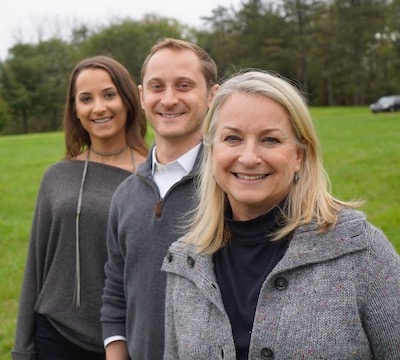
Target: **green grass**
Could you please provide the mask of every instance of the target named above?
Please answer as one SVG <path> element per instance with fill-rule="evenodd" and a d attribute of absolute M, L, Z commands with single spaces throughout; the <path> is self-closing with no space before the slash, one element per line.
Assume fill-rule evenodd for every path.
<path fill-rule="evenodd" d="M 311 111 L 317 125 L 317 129 L 322 145 L 325 165 L 331 180 L 334 195 L 345 200 L 360 198 L 368 201 L 362 208 L 367 214 L 369 221 L 383 230 L 400 253 L 400 183 L 399 179 L 400 167 L 400 113 L 388 114 L 370 114 L 368 107 L 346 108 L 316 108 Z"/>
<path fill-rule="evenodd" d="M 399 179 L 400 165 L 400 113 L 372 115 L 367 108 L 339 108 L 316 108 L 311 110 L 323 148 L 325 166 L 331 179 L 334 195 L 344 200 L 359 198 L 366 199 L 367 203 L 363 208 L 371 222 L 382 229 L 400 253 L 400 183 Z M 61 132 L 29 135 L 0 137 L 0 185 L 1 189 L 0 212 L 0 286 L 0 359 L 9 359 L 14 336 L 17 305 L 23 272 L 30 229 L 38 187 L 43 173 L 48 166 L 62 158 L 64 150 L 64 141 Z"/>
<path fill-rule="evenodd" d="M 0 179 L 1 196 L 0 205 L 0 281 L 1 292 L 0 297 L 0 359 L 10 359 L 10 350 L 12 346 L 17 308 L 17 304 L 24 266 L 29 235 L 38 187 L 44 171 L 48 166 L 62 158 L 63 154 L 64 141 L 61 133 L 48 133 L 42 134 L 0 137 L 0 166 L 1 170 Z"/>

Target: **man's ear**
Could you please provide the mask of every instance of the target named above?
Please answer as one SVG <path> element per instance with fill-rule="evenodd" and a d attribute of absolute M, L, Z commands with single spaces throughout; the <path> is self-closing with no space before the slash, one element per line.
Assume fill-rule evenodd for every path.
<path fill-rule="evenodd" d="M 140 83 L 140 85 L 138 85 L 138 88 L 140 100 L 143 111 L 144 109 L 143 93 L 143 87 Z"/>
<path fill-rule="evenodd" d="M 210 107 L 213 99 L 218 90 L 220 86 L 219 84 L 214 84 L 216 85 L 213 85 L 209 91 L 208 98 L 208 107 Z"/>

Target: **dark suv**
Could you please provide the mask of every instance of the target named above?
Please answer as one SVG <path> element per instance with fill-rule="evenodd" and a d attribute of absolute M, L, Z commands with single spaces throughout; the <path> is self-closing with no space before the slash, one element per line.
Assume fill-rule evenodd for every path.
<path fill-rule="evenodd" d="M 370 108 L 373 113 L 382 112 L 389 112 L 400 111 L 400 95 L 393 95 L 391 96 L 385 96 L 380 98 L 374 103 L 370 105 Z"/>

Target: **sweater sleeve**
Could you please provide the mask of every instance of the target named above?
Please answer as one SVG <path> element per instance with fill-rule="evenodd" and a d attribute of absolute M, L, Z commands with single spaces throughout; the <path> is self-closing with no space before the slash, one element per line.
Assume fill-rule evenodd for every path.
<path fill-rule="evenodd" d="M 46 196 L 47 192 L 44 178 L 41 184 L 32 225 L 29 245 L 23 281 L 20 296 L 14 347 L 12 353 L 12 360 L 21 360 L 34 359 L 35 355 L 34 337 L 35 323 L 35 306 L 40 292 L 43 274 L 44 260 L 46 249 L 52 222 L 51 218 L 52 214 L 49 202 Z"/>
<path fill-rule="evenodd" d="M 111 203 L 108 222 L 107 235 L 107 248 L 108 258 L 105 267 L 105 284 L 102 299 L 101 315 L 100 319 L 102 326 L 102 331 L 104 340 L 113 336 L 122 336 L 126 338 L 126 301 L 124 287 L 124 280 L 125 258 L 123 251 L 119 244 L 118 233 L 118 222 L 116 201 L 114 196 Z"/>
<path fill-rule="evenodd" d="M 400 350 L 400 257 L 393 247 L 380 230 L 372 226 L 368 226 L 369 237 L 370 235 L 368 258 L 366 264 L 365 278 L 363 279 L 367 285 L 365 296 L 365 307 L 364 322 L 370 342 L 371 348 L 375 359 L 395 359 L 399 357 Z"/>

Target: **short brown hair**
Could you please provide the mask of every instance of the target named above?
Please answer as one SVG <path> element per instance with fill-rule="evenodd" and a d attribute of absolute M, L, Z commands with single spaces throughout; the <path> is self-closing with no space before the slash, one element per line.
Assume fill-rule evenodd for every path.
<path fill-rule="evenodd" d="M 202 48 L 195 44 L 190 42 L 178 39 L 170 38 L 164 38 L 154 45 L 151 49 L 149 54 L 143 63 L 141 70 L 141 81 L 143 82 L 145 71 L 148 63 L 152 56 L 157 52 L 163 49 L 184 50 L 188 50 L 194 52 L 199 59 L 202 65 L 202 70 L 206 81 L 207 87 L 209 90 L 213 85 L 217 84 L 217 68 L 216 64 L 209 54 Z"/>

